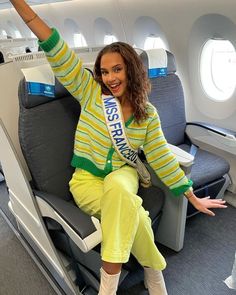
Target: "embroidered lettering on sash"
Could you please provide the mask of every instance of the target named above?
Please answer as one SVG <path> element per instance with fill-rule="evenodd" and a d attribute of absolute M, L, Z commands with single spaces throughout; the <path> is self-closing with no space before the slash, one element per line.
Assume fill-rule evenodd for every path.
<path fill-rule="evenodd" d="M 136 150 L 132 149 L 126 136 L 123 124 L 123 119 L 121 114 L 119 102 L 117 101 L 115 97 L 111 96 L 103 96 L 103 102 L 105 113 L 106 122 L 108 127 L 109 132 L 114 145 L 116 148 L 121 157 L 124 157 L 129 164 L 133 166 L 136 166 L 136 162 L 137 160 L 138 154 Z"/>
<path fill-rule="evenodd" d="M 119 102 L 115 97 L 111 96 L 107 96 L 103 95 L 102 98 L 103 106 L 106 122 L 111 139 L 116 150 L 120 157 L 126 161 L 127 163 L 136 168 L 138 173 L 141 185 L 148 188 L 151 184 L 151 178 L 149 172 L 138 156 L 138 151 L 133 149 L 130 145 L 127 136 L 126 138 L 125 127 L 123 121 L 121 109 Z"/>

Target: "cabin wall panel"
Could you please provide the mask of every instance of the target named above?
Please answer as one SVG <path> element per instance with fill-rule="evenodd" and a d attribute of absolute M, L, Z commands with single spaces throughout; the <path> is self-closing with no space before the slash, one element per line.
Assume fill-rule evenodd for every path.
<path fill-rule="evenodd" d="M 30 179 L 30 175 L 21 150 L 18 135 L 18 124 L 19 110 L 18 89 L 18 85 L 20 80 L 23 76 L 21 72 L 17 70 L 15 64 L 11 62 L 0 65 L 0 87 L 1 91 L 0 100 L 0 117 L 3 122 L 6 129 L 12 141 L 14 146 L 23 166 L 26 173 L 27 173 L 28 179 Z M 6 79 L 6 77 L 11 77 L 11 79 Z"/>
<path fill-rule="evenodd" d="M 121 10 L 127 15 L 123 17 L 125 24 L 125 28 L 131 28 L 136 18 L 142 15 L 147 15 L 153 17 L 161 26 L 168 41 L 170 50 L 175 56 L 179 75 L 183 84 L 186 100 L 187 118 L 190 120 L 201 120 L 214 123 L 223 127 L 230 128 L 235 130 L 236 114 L 235 110 L 236 104 L 236 93 L 228 103 L 219 106 L 216 102 L 210 101 L 205 95 L 201 88 L 196 70 L 196 65 L 199 55 L 199 45 L 198 51 L 194 50 L 194 40 L 191 39 L 192 29 L 196 21 L 202 16 L 208 14 L 221 14 L 232 21 L 234 25 L 236 21 L 235 1 L 218 1 L 214 0 L 208 1 L 153 1 L 131 1 L 119 0 L 120 5 L 122 6 Z M 229 31 L 223 23 L 218 23 L 218 29 L 215 24 L 212 34 L 219 32 L 219 29 L 223 27 L 223 30 Z M 231 41 L 236 40 L 236 27 L 234 31 L 231 30 Z M 202 39 L 205 33 L 204 29 L 199 33 L 198 38 Z M 222 107 L 228 109 L 223 115 Z M 135 7 L 131 12 L 129 7 Z M 199 109 L 200 101 L 203 101 Z M 210 112 L 207 113 L 207 108 Z"/>
<path fill-rule="evenodd" d="M 193 113 L 194 117 L 198 116 L 198 113 L 201 113 L 203 118 L 208 117 L 216 123 L 222 121 L 225 125 L 225 120 L 230 122 L 230 117 L 235 117 L 236 109 L 236 91 L 233 96 L 226 101 L 222 102 L 218 102 L 214 101 L 207 97 L 205 93 L 200 85 L 201 85 L 199 73 L 199 66 L 200 58 L 199 53 L 203 44 L 210 38 L 214 36 L 219 36 L 227 40 L 230 40 L 236 48 L 236 24 L 230 19 L 222 15 L 216 14 L 209 14 L 201 17 L 195 22 L 192 28 L 189 40 L 189 68 L 190 85 L 192 92 L 193 100 L 190 96 L 191 101 L 195 105 L 194 110 L 195 114 Z"/>

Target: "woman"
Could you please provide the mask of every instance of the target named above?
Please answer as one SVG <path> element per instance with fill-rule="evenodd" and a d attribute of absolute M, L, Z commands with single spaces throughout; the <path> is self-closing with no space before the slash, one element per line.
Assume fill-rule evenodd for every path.
<path fill-rule="evenodd" d="M 95 62 L 94 77 L 83 66 L 81 61 L 62 39 L 57 31 L 48 27 L 23 0 L 11 0 L 12 4 L 28 26 L 39 39 L 40 48 L 44 50 L 48 60 L 55 74 L 60 81 L 81 104 L 81 113 L 75 136 L 74 154 L 72 161 L 75 171 L 70 182 L 70 188 L 76 203 L 83 211 L 100 219 L 103 237 L 101 248 L 102 265 L 99 295 L 111 295 L 116 294 L 122 263 L 127 262 L 131 252 L 144 268 L 144 277 L 145 283 L 151 295 L 167 294 L 162 272 L 166 265 L 165 260 L 156 247 L 150 221 L 147 213 L 142 206 L 142 199 L 137 195 L 138 187 L 138 178 L 137 171 L 127 163 L 118 153 L 115 145 L 122 140 L 119 136 L 124 130 L 117 127 L 119 123 L 113 123 L 113 141 L 109 134 L 106 121 L 117 116 L 117 106 L 120 106 L 125 126 L 125 132 L 131 145 L 136 149 L 142 145 L 148 162 L 162 181 L 176 195 L 184 194 L 199 211 L 211 215 L 215 214 L 207 208 L 225 208 L 224 201 L 206 198 L 200 199 L 195 196 L 191 187 L 192 181 L 187 179 L 167 144 L 162 132 L 158 115 L 156 109 L 146 100 L 150 86 L 141 61 L 131 46 L 122 42 L 117 42 L 107 46 L 100 52 Z M 104 105 L 105 100 L 102 94 L 112 94 L 115 98 L 117 105 L 110 104 Z"/>

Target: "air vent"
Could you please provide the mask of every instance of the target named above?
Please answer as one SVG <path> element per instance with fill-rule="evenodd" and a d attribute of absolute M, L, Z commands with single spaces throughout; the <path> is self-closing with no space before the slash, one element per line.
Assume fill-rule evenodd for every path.
<path fill-rule="evenodd" d="M 38 52 L 36 53 L 32 53 L 20 55 L 13 56 L 12 59 L 14 62 L 31 61 L 41 59 L 43 59 L 41 58 L 45 59 L 45 55 L 44 52 Z"/>

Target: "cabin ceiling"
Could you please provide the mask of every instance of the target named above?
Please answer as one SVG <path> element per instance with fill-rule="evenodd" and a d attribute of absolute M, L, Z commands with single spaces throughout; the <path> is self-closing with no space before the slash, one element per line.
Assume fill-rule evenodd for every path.
<path fill-rule="evenodd" d="M 44 4 L 51 3 L 60 2 L 73 1 L 71 0 L 30 0 L 25 2 L 29 3 L 27 4 L 34 5 Z M 0 10 L 12 8 L 12 6 L 10 2 L 11 1 L 6 0 L 0 0 Z"/>

